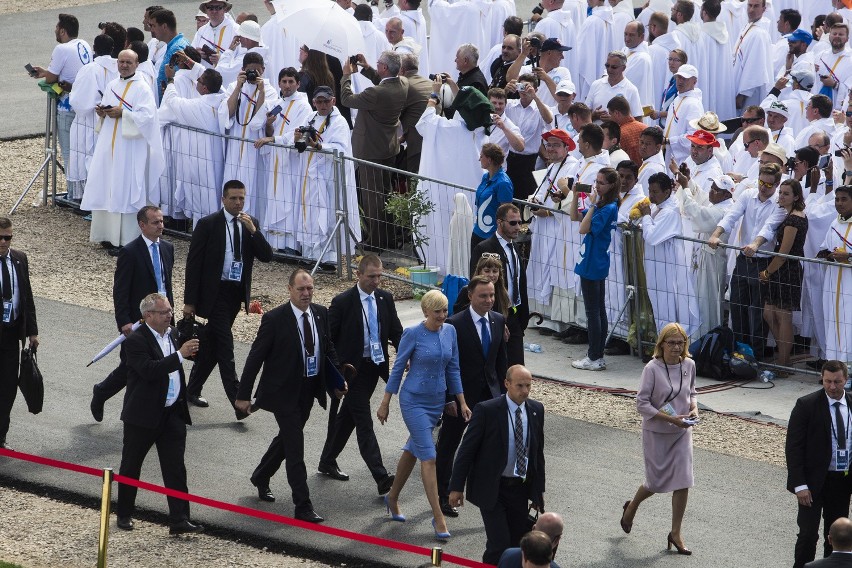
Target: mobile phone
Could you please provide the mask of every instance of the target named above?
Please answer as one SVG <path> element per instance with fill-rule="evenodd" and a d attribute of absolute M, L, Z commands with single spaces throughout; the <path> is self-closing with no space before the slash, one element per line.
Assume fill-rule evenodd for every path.
<path fill-rule="evenodd" d="M 283 107 L 279 104 L 274 107 L 268 114 L 268 116 L 272 116 L 277 115 L 281 112 L 282 108 Z"/>
<path fill-rule="evenodd" d="M 838 157 L 843 158 L 843 156 L 842 152 L 845 150 L 849 150 L 851 148 L 847 146 L 840 150 L 835 151 L 834 156 Z"/>
<path fill-rule="evenodd" d="M 25 69 L 31 77 L 35 77 L 37 76 L 37 72 L 33 66 L 28 63 L 24 65 Z"/>
<path fill-rule="evenodd" d="M 822 155 L 824 156 L 820 156 L 817 166 L 820 169 L 825 169 L 828 165 L 830 161 L 830 155 Z"/>
<path fill-rule="evenodd" d="M 357 66 L 358 61 L 358 57 L 356 56 L 350 56 L 349 61 L 351 66 Z"/>
<path fill-rule="evenodd" d="M 528 84 L 526 83 L 521 83 L 518 88 L 519 91 L 523 92 L 527 90 L 528 86 Z"/>

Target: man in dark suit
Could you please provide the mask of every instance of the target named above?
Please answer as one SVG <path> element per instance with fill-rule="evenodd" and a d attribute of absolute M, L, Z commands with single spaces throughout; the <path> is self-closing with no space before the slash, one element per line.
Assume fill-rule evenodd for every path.
<path fill-rule="evenodd" d="M 470 275 L 474 274 L 476 265 L 483 253 L 495 253 L 501 256 L 503 281 L 506 286 L 511 305 L 507 320 L 507 324 L 510 334 L 507 347 L 509 366 L 524 364 L 523 336 L 529 319 L 529 309 L 526 272 L 519 253 L 514 243 L 520 231 L 521 217 L 519 208 L 510 203 L 504 203 L 497 210 L 497 229 L 494 235 L 478 244 L 472 250 L 470 264 Z"/>
<path fill-rule="evenodd" d="M 789 420 L 785 450 L 788 470 L 787 489 L 796 495 L 798 506 L 797 522 L 799 531 L 795 547 L 794 568 L 800 568 L 814 559 L 819 535 L 820 516 L 824 524 L 824 556 L 828 557 L 832 552 L 832 546 L 827 537 L 831 525 L 836 519 L 849 516 L 850 498 L 852 494 L 852 479 L 849 475 L 849 456 L 852 449 L 852 430 L 850 426 L 852 397 L 844 390 L 849 370 L 844 362 L 833 360 L 825 363 L 821 370 L 823 389 L 797 399 Z"/>
<path fill-rule="evenodd" d="M 154 292 L 140 302 L 139 308 L 145 323 L 127 337 L 124 343 L 127 368 L 127 386 L 121 418 L 124 423 L 122 456 L 119 474 L 138 480 L 144 460 L 152 446 L 156 444 L 164 485 L 168 488 L 187 493 L 187 476 L 184 460 L 186 441 L 186 426 L 191 423 L 186 397 L 186 387 L 182 363 L 185 358 L 198 352 L 198 339 L 187 340 L 178 350 L 170 328 L 173 312 L 167 297 Z M 189 520 L 189 502 L 168 496 L 170 535 L 203 531 L 203 527 Z M 124 530 L 133 530 L 133 517 L 137 488 L 129 485 L 119 484 L 116 510 L 118 527 Z"/>
<path fill-rule="evenodd" d="M 276 500 L 269 486 L 270 480 L 286 458 L 286 471 L 295 507 L 295 519 L 318 523 L 325 520 L 314 511 L 310 498 L 304 459 L 304 425 L 309 418 L 314 398 L 318 401 L 321 407 L 326 408 L 326 374 L 334 371 L 327 369 L 328 362 L 338 367 L 337 355 L 329 334 L 327 309 L 311 302 L 314 288 L 313 279 L 305 269 L 297 269 L 291 274 L 288 285 L 290 301 L 264 314 L 261 324 L 245 364 L 235 404 L 237 409 L 246 413 L 250 412 L 252 391 L 261 365 L 263 369 L 255 396 L 255 406 L 273 413 L 279 427 L 279 433 L 273 440 L 251 477 L 251 483 L 257 487 L 259 499 L 270 502 Z M 341 398 L 345 391 L 345 390 L 333 392 Z"/>
<path fill-rule="evenodd" d="M 834 521 L 831 525 L 828 536 L 829 541 L 833 548 L 833 552 L 830 556 L 806 564 L 806 568 L 831 568 L 852 567 L 852 522 L 848 518 L 842 517 Z"/>
<path fill-rule="evenodd" d="M 427 103 L 432 92 L 432 81 L 419 74 L 419 60 L 417 55 L 409 53 L 400 53 L 401 67 L 400 75 L 408 79 L 409 87 L 406 101 L 400 119 L 404 141 L 406 145 L 405 152 L 405 165 L 403 169 L 414 174 L 418 174 L 423 141 L 422 137 L 415 127 L 427 107 Z"/>
<path fill-rule="evenodd" d="M 174 260 L 174 247 L 171 243 L 161 238 L 164 227 L 163 213 L 157 206 L 145 206 L 137 212 L 137 221 L 142 234 L 120 250 L 114 275 L 113 298 L 116 322 L 119 332 L 129 337 L 133 324 L 141 320 L 139 304 L 146 295 L 156 292 L 166 296 L 170 304 L 173 305 L 172 280 Z M 120 364 L 100 383 L 94 385 L 90 409 L 95 420 L 100 423 L 103 419 L 104 403 L 123 389 L 127 383 L 127 368 L 122 344 Z"/>
<path fill-rule="evenodd" d="M 233 405 L 236 396 L 238 383 L 235 369 L 232 326 L 242 304 L 248 313 L 254 259 L 266 262 L 272 261 L 272 248 L 258 229 L 259 221 L 243 212 L 246 192 L 244 184 L 236 179 L 225 183 L 223 191 L 223 209 L 200 220 L 194 228 L 187 259 L 183 314 L 207 318 L 205 341 L 192 369 L 188 387 L 188 401 L 196 406 L 207 407 L 208 403 L 201 395 L 202 387 L 217 363 L 226 395 Z M 236 410 L 237 419 L 245 418 L 246 414 Z"/>
<path fill-rule="evenodd" d="M 456 329 L 461 378 L 467 404 L 472 409 L 480 402 L 499 397 L 502 393 L 501 377 L 506 377 L 507 365 L 506 343 L 504 339 L 505 320 L 501 313 L 491 311 L 495 298 L 494 285 L 487 277 L 481 275 L 472 277 L 466 289 L 470 303 L 469 308 L 453 315 L 446 321 Z M 459 415 L 454 400 L 448 400 L 437 442 L 436 473 L 441 508 L 444 514 L 451 517 L 458 517 L 458 511 L 449 504 L 449 484 L 455 452 L 458 447 L 467 424 Z"/>
<path fill-rule="evenodd" d="M 13 227 L 11 219 L 7 217 L 0 217 L 0 296 L 3 310 L 0 314 L 0 447 L 8 449 L 6 438 L 10 424 L 10 415 L 18 391 L 19 359 L 22 344 L 28 339 L 30 347 L 35 350 L 39 344 L 35 305 L 33 299 L 27 257 L 25 253 L 11 249 L 11 241 L 13 237 Z"/>
<path fill-rule="evenodd" d="M 348 394 L 340 404 L 335 397 L 331 402 L 328 433 L 318 467 L 319 472 L 338 480 L 347 480 L 349 476 L 340 470 L 336 460 L 355 429 L 360 453 L 377 484 L 378 493 L 383 496 L 390 490 L 394 478 L 384 467 L 380 450 L 374 431 L 370 401 L 380 377 L 387 381 L 389 370 L 388 342 L 398 347 L 402 332 L 402 326 L 397 314 L 392 294 L 381 289 L 382 262 L 377 255 L 366 255 L 360 261 L 357 273 L 358 283 L 352 288 L 334 297 L 328 311 L 330 335 L 341 363 L 352 365 L 358 373 L 350 382 Z"/>
<path fill-rule="evenodd" d="M 471 420 L 456 456 L 450 482 L 450 504 L 455 507 L 463 506 L 465 483 L 468 501 L 479 507 L 483 521 L 487 540 L 482 562 L 496 565 L 503 551 L 508 548 L 518 546 L 521 538 L 530 528 L 527 522 L 529 500 L 539 512 L 544 512 L 545 464 L 543 448 L 544 440 L 544 408 L 541 403 L 529 398 L 532 376 L 524 366 L 517 365 L 509 368 L 505 381 L 506 395 L 480 403 L 474 408 Z"/>
<path fill-rule="evenodd" d="M 376 85 L 356 94 L 352 92 L 351 75 L 357 71 L 357 66 L 353 66 L 347 61 L 343 68 L 343 80 L 341 86 L 341 101 L 343 105 L 358 111 L 352 134 L 352 151 L 354 157 L 381 165 L 393 167 L 399 150 L 399 140 L 397 134 L 400 123 L 400 116 L 407 100 L 408 80 L 398 76 L 400 71 L 400 55 L 392 51 L 384 51 L 380 57 L 375 70 L 380 80 Z M 368 166 L 359 165 L 357 174 L 364 217 L 369 229 L 368 246 L 384 249 L 391 243 L 394 235 L 393 226 L 386 220 L 385 203 L 390 184 L 388 172 Z M 368 70 L 364 76 L 370 76 Z"/>

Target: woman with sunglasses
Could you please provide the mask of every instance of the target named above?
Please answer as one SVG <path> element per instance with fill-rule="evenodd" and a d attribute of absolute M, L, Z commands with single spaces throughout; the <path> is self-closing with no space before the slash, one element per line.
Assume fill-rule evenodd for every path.
<path fill-rule="evenodd" d="M 795 151 L 793 166 L 790 176 L 801 184 L 803 192 L 806 196 L 806 201 L 811 194 L 821 196 L 825 194 L 825 173 L 818 167 L 820 156 L 819 150 L 812 146 L 806 146 Z"/>
<path fill-rule="evenodd" d="M 637 490 L 632 500 L 625 502 L 620 523 L 622 530 L 629 535 L 638 508 L 643 501 L 656 493 L 672 493 L 672 523 L 667 538 L 667 548 L 674 546 L 679 554 L 690 555 L 691 551 L 686 548 L 681 533 L 681 526 L 687 503 L 689 488 L 694 485 L 693 464 L 692 427 L 698 420 L 695 382 L 696 368 L 688 350 L 688 339 L 684 328 L 679 323 L 669 323 L 659 332 L 652 359 L 644 368 L 637 396 L 637 409 L 642 417 L 642 444 L 645 468 L 645 481 Z"/>

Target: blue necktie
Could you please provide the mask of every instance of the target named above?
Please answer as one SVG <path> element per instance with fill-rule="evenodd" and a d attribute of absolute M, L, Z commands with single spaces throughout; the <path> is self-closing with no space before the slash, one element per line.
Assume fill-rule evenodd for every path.
<path fill-rule="evenodd" d="M 369 338 L 371 343 L 379 343 L 379 335 L 377 315 L 373 303 L 373 296 L 367 296 L 367 302 L 368 310 L 367 308 L 368 316 Z"/>
<path fill-rule="evenodd" d="M 480 320 L 482 340 L 483 353 L 486 359 L 488 358 L 489 349 L 491 340 L 488 323 L 488 319 L 483 316 Z"/>
<path fill-rule="evenodd" d="M 166 295 L 165 287 L 162 275 L 162 270 L 158 242 L 154 242 L 151 246 L 153 267 L 158 291 L 161 294 Z"/>

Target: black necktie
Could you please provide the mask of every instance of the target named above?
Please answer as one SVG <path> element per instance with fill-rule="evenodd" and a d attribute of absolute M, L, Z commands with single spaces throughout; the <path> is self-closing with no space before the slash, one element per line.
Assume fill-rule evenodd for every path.
<path fill-rule="evenodd" d="M 516 459 L 516 472 L 519 477 L 525 477 L 527 472 L 526 462 L 527 450 L 523 433 L 522 411 L 520 406 L 517 406 L 515 413 L 515 419 L 514 436 Z"/>
<path fill-rule="evenodd" d="M 6 256 L 0 257 L 0 264 L 2 264 L 2 298 L 5 300 L 11 300 L 12 296 L 11 275 L 7 265 L 8 253 Z"/>
<path fill-rule="evenodd" d="M 841 450 L 846 449 L 846 435 L 845 428 L 840 409 L 840 401 L 833 403 L 835 411 L 835 419 L 837 439 L 837 447 Z"/>
<path fill-rule="evenodd" d="M 513 306 L 518 306 L 521 302 L 519 286 L 518 267 L 518 263 L 513 244 L 512 242 L 508 242 L 507 247 L 509 251 L 510 260 L 512 268 L 513 290 L 513 296 L 512 298 Z"/>
<path fill-rule="evenodd" d="M 309 313 L 305 312 L 304 311 L 303 316 L 303 323 L 304 343 L 306 351 L 309 356 L 313 356 L 315 347 Z"/>
<path fill-rule="evenodd" d="M 240 224 L 237 218 L 235 216 L 233 219 L 234 238 L 233 239 L 233 255 L 235 261 L 241 261 L 241 247 L 240 228 Z"/>

